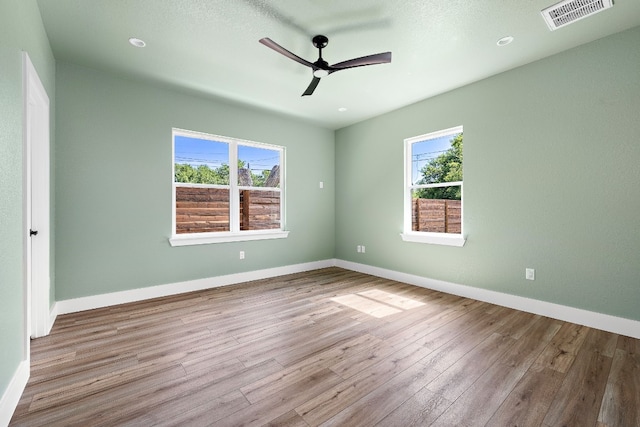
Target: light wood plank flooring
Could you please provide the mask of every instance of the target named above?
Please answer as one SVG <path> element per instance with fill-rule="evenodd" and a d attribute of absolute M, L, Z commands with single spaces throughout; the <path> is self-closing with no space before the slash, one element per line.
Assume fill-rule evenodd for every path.
<path fill-rule="evenodd" d="M 331 268 L 209 290 L 57 317 L 51 336 L 32 341 L 32 375 L 10 425 L 19 426 L 203 426 L 482 426 L 640 426 L 640 340 L 336 268 Z"/>

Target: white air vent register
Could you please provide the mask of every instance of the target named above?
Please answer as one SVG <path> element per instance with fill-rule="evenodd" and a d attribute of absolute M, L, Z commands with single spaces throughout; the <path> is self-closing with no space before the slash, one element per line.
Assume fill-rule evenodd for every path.
<path fill-rule="evenodd" d="M 552 31 L 592 15 L 606 9 L 611 8 L 613 4 L 613 0 L 564 0 L 541 11 L 542 16 L 549 27 Z"/>

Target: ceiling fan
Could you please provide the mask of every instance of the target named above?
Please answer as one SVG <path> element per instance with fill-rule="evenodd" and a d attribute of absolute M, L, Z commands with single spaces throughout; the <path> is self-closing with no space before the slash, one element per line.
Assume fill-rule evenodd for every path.
<path fill-rule="evenodd" d="M 322 58 L 322 49 L 326 47 L 328 43 L 328 38 L 323 35 L 317 35 L 312 38 L 312 43 L 319 51 L 319 59 L 312 63 L 298 56 L 284 48 L 268 38 L 263 38 L 259 40 L 260 43 L 301 64 L 310 67 L 313 73 L 313 77 L 311 82 L 305 91 L 301 96 L 307 96 L 312 94 L 322 78 L 334 72 L 347 69 L 363 66 L 387 63 L 391 63 L 391 52 L 380 53 L 357 58 L 330 65 Z"/>

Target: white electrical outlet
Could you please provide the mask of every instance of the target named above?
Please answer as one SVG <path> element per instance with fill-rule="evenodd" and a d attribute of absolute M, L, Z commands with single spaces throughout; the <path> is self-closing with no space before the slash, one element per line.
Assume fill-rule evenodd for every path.
<path fill-rule="evenodd" d="M 535 270 L 532 268 L 526 268 L 525 271 L 525 278 L 528 280 L 535 280 Z"/>
<path fill-rule="evenodd" d="M 245 259 L 245 253 L 244 251 L 240 251 L 239 254 L 239 259 Z"/>
<path fill-rule="evenodd" d="M 357 245 L 356 250 L 358 253 L 361 253 L 362 249 L 363 248 L 359 245 Z"/>
<path fill-rule="evenodd" d="M 322 189 L 324 188 L 324 183 L 325 182 L 321 181 L 319 183 L 319 188 Z"/>
<path fill-rule="evenodd" d="M 363 244 L 361 247 L 361 253 L 365 253 L 365 247 Z"/>

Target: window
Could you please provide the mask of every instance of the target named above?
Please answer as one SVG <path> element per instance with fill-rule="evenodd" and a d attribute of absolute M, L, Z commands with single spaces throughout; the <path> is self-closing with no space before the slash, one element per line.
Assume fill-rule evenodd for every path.
<path fill-rule="evenodd" d="M 463 127 L 452 128 L 411 138 L 405 140 L 405 188 L 404 231 L 401 236 L 406 241 L 457 246 L 463 246 L 465 241 L 463 234 Z"/>
<path fill-rule="evenodd" d="M 177 129 L 173 129 L 173 229 L 170 241 L 172 246 L 279 238 L 287 237 L 288 232 L 284 231 L 284 147 Z"/>

